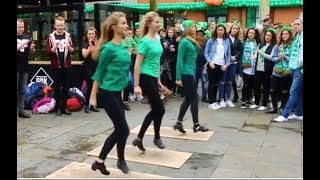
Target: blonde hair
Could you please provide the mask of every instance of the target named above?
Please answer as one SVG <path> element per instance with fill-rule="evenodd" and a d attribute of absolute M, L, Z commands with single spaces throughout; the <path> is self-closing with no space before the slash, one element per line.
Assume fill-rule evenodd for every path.
<path fill-rule="evenodd" d="M 54 20 L 55 20 L 55 23 L 57 20 L 61 21 L 65 21 L 64 17 L 60 16 L 56 16 Z"/>
<path fill-rule="evenodd" d="M 140 38 L 141 38 L 148 33 L 149 29 L 149 26 L 155 17 L 159 17 L 159 14 L 156 12 L 152 11 L 147 13 L 146 13 L 141 23 L 140 28 Z"/>
<path fill-rule="evenodd" d="M 235 34 L 235 38 L 241 41 L 243 41 L 243 36 L 244 34 L 240 25 L 236 23 L 232 23 L 232 24 L 229 29 L 228 32 L 229 36 L 231 33 L 232 27 L 234 26 L 238 26 L 239 29 L 236 35 Z"/>
<path fill-rule="evenodd" d="M 192 25 L 185 29 L 184 30 L 182 34 L 182 37 L 185 37 L 198 47 L 200 50 L 200 46 L 199 43 L 195 40 L 193 36 L 195 35 L 191 34 L 191 28 L 196 25 L 193 25 L 195 24 Z M 188 35 L 189 37 L 186 36 Z"/>
<path fill-rule="evenodd" d="M 99 53 L 102 45 L 113 39 L 114 35 L 114 30 L 110 27 L 113 25 L 115 25 L 119 23 L 119 19 L 122 17 L 126 17 L 126 15 L 122 12 L 115 12 L 117 11 L 113 12 L 105 19 L 101 28 L 101 35 L 98 41 L 96 48 L 96 52 L 92 54 L 92 58 L 95 60 L 98 60 Z"/>

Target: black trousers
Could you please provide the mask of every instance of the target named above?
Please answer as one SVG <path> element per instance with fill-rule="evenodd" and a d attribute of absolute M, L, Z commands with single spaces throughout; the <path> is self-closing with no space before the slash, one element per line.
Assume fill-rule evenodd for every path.
<path fill-rule="evenodd" d="M 165 112 L 164 104 L 160 98 L 158 87 L 157 78 L 144 74 L 140 74 L 140 86 L 142 90 L 143 94 L 146 93 L 148 94 L 148 103 L 149 103 L 151 107 L 151 111 L 147 114 L 142 124 L 142 126 L 139 132 L 138 137 L 138 138 L 143 139 L 145 133 L 152 121 L 154 125 L 155 139 L 159 139 L 160 137 L 160 129 L 162 118 Z"/>
<path fill-rule="evenodd" d="M 262 86 L 262 91 L 263 97 L 262 106 L 264 106 L 266 107 L 267 105 L 270 93 L 270 84 L 272 72 L 266 71 L 267 72 L 260 71 L 256 71 L 254 77 L 254 88 L 255 104 L 258 105 L 259 105 L 261 94 L 261 84 Z"/>
<path fill-rule="evenodd" d="M 89 106 L 89 101 L 91 93 L 93 82 L 93 80 L 91 79 L 94 74 L 94 71 L 90 69 L 87 67 L 85 67 L 84 72 L 85 72 L 84 76 L 87 84 L 87 91 L 85 95 L 86 101 L 86 105 Z"/>
<path fill-rule="evenodd" d="M 185 91 L 185 98 L 183 102 L 180 107 L 180 113 L 179 111 L 178 121 L 183 121 L 183 118 L 186 112 L 190 105 L 191 105 L 191 112 L 194 124 L 198 124 L 198 102 L 197 83 L 194 75 L 181 75 L 182 79 L 182 83 Z"/>
<path fill-rule="evenodd" d="M 216 102 L 217 92 L 218 92 L 219 82 L 223 73 L 223 72 L 220 65 L 216 65 L 215 63 L 215 67 L 216 68 L 212 69 L 209 64 L 207 64 L 208 82 L 209 80 L 208 89 L 208 93 L 209 103 L 211 104 L 215 102 Z"/>
<path fill-rule="evenodd" d="M 105 142 L 99 155 L 99 159 L 105 160 L 109 152 L 111 151 L 115 144 L 117 144 L 117 149 L 118 159 L 120 160 L 124 160 L 124 151 L 126 143 L 127 138 L 129 135 L 129 128 L 125 117 L 125 113 L 121 96 L 121 92 L 113 92 L 101 89 L 100 88 L 100 92 L 103 104 L 103 107 L 114 125 L 114 130 L 105 141 Z"/>
<path fill-rule="evenodd" d="M 70 76 L 69 74 L 71 69 L 69 68 L 52 68 L 51 71 L 53 78 L 54 83 L 53 84 L 54 89 L 55 93 L 56 106 L 59 107 L 62 105 L 64 109 L 68 96 L 68 91 L 70 87 Z"/>
<path fill-rule="evenodd" d="M 252 96 L 252 94 L 254 86 L 254 75 L 249 75 L 245 73 L 243 73 L 243 80 L 242 97 L 242 102 L 246 102 L 249 103 Z"/>

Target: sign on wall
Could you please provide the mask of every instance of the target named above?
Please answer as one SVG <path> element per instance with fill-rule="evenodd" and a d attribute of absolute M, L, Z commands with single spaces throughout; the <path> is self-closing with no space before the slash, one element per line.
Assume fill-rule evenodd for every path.
<path fill-rule="evenodd" d="M 39 69 L 34 75 L 31 79 L 30 82 L 40 82 L 44 84 L 46 86 L 50 86 L 52 85 L 54 81 L 52 79 L 42 67 L 39 68 Z"/>

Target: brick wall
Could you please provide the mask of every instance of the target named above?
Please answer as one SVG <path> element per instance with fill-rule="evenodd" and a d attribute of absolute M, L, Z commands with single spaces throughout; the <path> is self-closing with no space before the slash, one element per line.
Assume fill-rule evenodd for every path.
<path fill-rule="evenodd" d="M 293 22 L 294 22 L 295 19 L 300 16 L 300 13 L 303 12 L 303 8 L 301 7 L 297 7 L 293 8 L 275 8 L 274 13 L 274 23 L 279 23 L 289 24 Z"/>
<path fill-rule="evenodd" d="M 192 21 L 199 22 L 206 21 L 206 18 L 205 11 L 187 11 L 186 17 L 188 18 L 186 19 L 194 20 Z"/>
<path fill-rule="evenodd" d="M 193 0 L 157 0 L 157 3 L 175 3 L 178 2 L 176 3 L 185 2 L 193 2 Z M 137 0 L 137 3 L 149 3 L 149 0 Z"/>
<path fill-rule="evenodd" d="M 233 21 L 233 17 L 235 17 L 235 20 L 238 21 L 241 19 L 242 19 L 242 27 L 245 27 L 246 23 L 246 9 L 244 8 L 228 8 L 228 14 L 227 21 L 231 22 Z"/>

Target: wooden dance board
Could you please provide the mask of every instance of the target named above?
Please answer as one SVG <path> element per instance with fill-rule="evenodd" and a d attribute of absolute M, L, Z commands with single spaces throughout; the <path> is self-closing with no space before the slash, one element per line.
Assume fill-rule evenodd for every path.
<path fill-rule="evenodd" d="M 181 133 L 177 130 L 173 130 L 173 127 L 161 127 L 160 130 L 160 136 L 163 137 L 175 138 L 180 139 L 184 139 L 200 141 L 208 141 L 210 138 L 214 133 L 214 131 L 200 132 L 194 133 L 192 129 L 185 129 L 186 133 L 185 134 Z M 152 125 L 150 125 L 145 134 L 146 135 L 154 135 L 154 126 Z M 137 134 L 138 134 L 141 127 L 141 125 L 138 126 L 130 131 L 130 133 Z"/>
<path fill-rule="evenodd" d="M 168 177 L 151 174 L 136 172 L 131 170 L 130 169 L 128 174 L 124 174 L 121 170 L 107 167 L 107 170 L 111 172 L 108 176 L 101 174 L 99 170 L 98 169 L 95 171 L 91 170 L 91 164 L 82 163 L 78 162 L 73 162 L 68 165 L 47 176 L 46 178 L 168 178 Z"/>
<path fill-rule="evenodd" d="M 148 148 L 147 147 L 145 152 L 140 151 L 137 147 L 130 145 L 126 145 L 125 152 L 125 159 L 128 161 L 143 163 L 157 165 L 167 167 L 175 168 L 179 168 L 191 157 L 192 153 L 186 152 L 175 151 L 163 149 Z M 102 147 L 103 146 L 100 146 L 85 154 L 94 156 L 98 156 Z M 116 146 L 115 146 L 108 155 L 107 158 L 117 159 L 117 157 Z"/>

